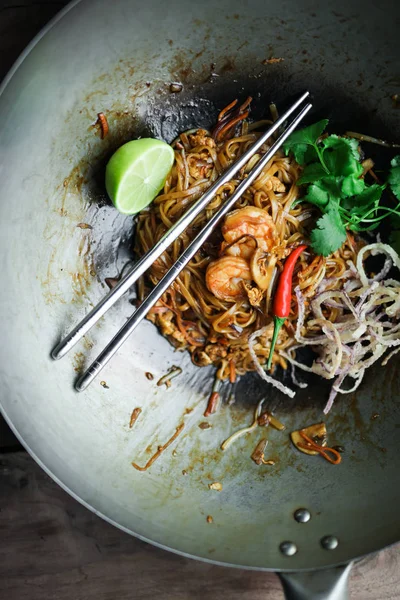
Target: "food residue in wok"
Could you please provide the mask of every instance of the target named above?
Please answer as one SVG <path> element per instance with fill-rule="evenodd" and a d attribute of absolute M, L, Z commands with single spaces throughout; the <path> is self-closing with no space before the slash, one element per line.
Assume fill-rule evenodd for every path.
<path fill-rule="evenodd" d="M 101 139 L 103 139 L 107 136 L 109 131 L 109 127 L 107 119 L 104 113 L 100 112 L 97 116 L 97 120 L 96 125 L 100 125 Z"/>
<path fill-rule="evenodd" d="M 220 397 L 219 390 L 221 387 L 221 381 L 216 377 L 215 377 L 213 386 L 211 394 L 208 401 L 206 409 L 203 416 L 207 417 L 217 412 L 220 401 Z"/>
<path fill-rule="evenodd" d="M 157 386 L 162 386 L 164 383 L 168 389 L 171 385 L 171 380 L 176 377 L 182 373 L 182 369 L 181 368 L 176 366 L 172 366 L 167 373 L 160 378 L 157 383 Z"/>
<path fill-rule="evenodd" d="M 225 440 L 222 443 L 220 447 L 222 451 L 226 450 L 241 437 L 253 431 L 258 427 L 265 427 L 270 425 L 274 428 L 281 432 L 286 429 L 285 425 L 282 423 L 268 411 L 261 413 L 263 404 L 266 399 L 262 399 L 257 405 L 254 414 L 253 421 L 250 425 L 240 428 Z"/>
<path fill-rule="evenodd" d="M 268 441 L 265 437 L 259 441 L 252 454 L 251 459 L 259 466 L 263 464 L 266 465 L 274 465 L 276 461 L 272 460 L 266 460 L 264 455 L 267 444 L 268 446 Z"/>
<path fill-rule="evenodd" d="M 174 82 L 170 84 L 170 92 L 173 93 L 179 93 L 182 91 L 183 87 L 184 86 L 180 83 Z"/>
<path fill-rule="evenodd" d="M 259 416 L 257 420 L 259 426 L 265 426 L 270 425 L 275 429 L 279 430 L 280 431 L 284 431 L 287 427 L 282 423 L 271 413 L 266 411 Z"/>
<path fill-rule="evenodd" d="M 339 450 L 335 448 L 331 448 L 327 446 L 327 432 L 325 423 L 318 423 L 302 429 L 292 432 L 290 437 L 296 448 L 302 452 L 309 455 L 320 455 L 329 462 L 336 465 L 341 463 L 342 458 Z"/>
<path fill-rule="evenodd" d="M 208 484 L 209 489 L 212 490 L 217 491 L 219 492 L 223 490 L 223 487 L 221 483 L 219 482 L 215 482 Z"/>
<path fill-rule="evenodd" d="M 276 64 L 284 61 L 284 58 L 279 57 L 272 57 L 268 59 L 264 59 L 261 63 L 265 65 L 270 64 Z"/>
<path fill-rule="evenodd" d="M 90 225 L 91 224 L 80 222 L 82 223 L 78 223 L 76 227 L 80 228 L 81 229 L 88 229 L 90 230 L 94 228 Z"/>
<path fill-rule="evenodd" d="M 141 414 L 142 410 L 139 406 L 132 411 L 129 424 L 129 428 L 132 428 L 140 414 Z"/>
<path fill-rule="evenodd" d="M 161 455 L 175 440 L 177 438 L 184 428 L 184 423 L 182 423 L 177 427 L 175 432 L 169 440 L 163 445 L 158 446 L 156 453 L 148 460 L 144 467 L 139 466 L 138 464 L 132 461 L 132 466 L 137 470 L 143 472 L 148 470 L 152 465 Z"/>
<path fill-rule="evenodd" d="M 293 431 L 290 435 L 292 441 L 296 448 L 302 452 L 311 455 L 317 455 L 318 451 L 314 449 L 310 449 L 305 447 L 303 435 L 304 434 L 314 442 L 319 444 L 319 446 L 325 447 L 327 444 L 327 432 L 325 423 L 321 422 L 299 430 Z"/>

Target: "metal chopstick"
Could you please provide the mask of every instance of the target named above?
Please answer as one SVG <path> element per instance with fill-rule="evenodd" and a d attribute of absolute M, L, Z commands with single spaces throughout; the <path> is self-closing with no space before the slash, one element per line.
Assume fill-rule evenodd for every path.
<path fill-rule="evenodd" d="M 112 357 L 124 343 L 152 307 L 161 297 L 200 248 L 220 220 L 232 207 L 243 193 L 258 176 L 283 143 L 305 116 L 311 108 L 312 104 L 307 104 L 256 165 L 239 185 L 233 194 L 211 218 L 178 259 L 154 288 L 126 323 L 85 372 L 78 380 L 75 385 L 77 392 L 86 389 Z"/>
<path fill-rule="evenodd" d="M 195 202 L 165 234 L 147 254 L 143 256 L 117 285 L 104 296 L 100 301 L 65 338 L 60 341 L 51 353 L 53 359 L 62 358 L 95 324 L 113 305 L 137 280 L 140 276 L 144 274 L 153 263 L 179 236 L 207 205 L 215 195 L 220 187 L 231 179 L 248 161 L 257 151 L 303 102 L 310 95 L 307 90 L 249 149 L 227 171 L 222 174 L 200 199 Z"/>

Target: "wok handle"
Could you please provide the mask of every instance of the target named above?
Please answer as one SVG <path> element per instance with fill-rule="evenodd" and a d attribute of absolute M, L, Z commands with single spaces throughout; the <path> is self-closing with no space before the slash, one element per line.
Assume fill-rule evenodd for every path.
<path fill-rule="evenodd" d="M 279 573 L 285 595 L 286 600 L 348 600 L 348 579 L 352 564 L 350 564 L 323 570 L 299 572 Z"/>

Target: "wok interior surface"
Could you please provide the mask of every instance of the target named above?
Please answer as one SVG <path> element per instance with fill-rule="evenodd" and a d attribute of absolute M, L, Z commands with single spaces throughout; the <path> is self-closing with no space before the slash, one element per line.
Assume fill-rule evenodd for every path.
<path fill-rule="evenodd" d="M 96 355 L 134 310 L 127 297 L 120 301 L 69 356 L 55 363 L 49 357 L 52 346 L 106 293 L 105 277 L 114 277 L 131 257 L 134 219 L 118 214 L 106 201 L 103 180 L 105 162 L 118 144 L 143 134 L 172 140 L 180 130 L 211 124 L 220 109 L 235 97 L 253 96 L 254 118 L 265 115 L 271 100 L 280 108 L 306 89 L 312 91 L 315 107 L 310 121 L 329 116 L 338 132 L 347 127 L 390 139 L 400 138 L 399 117 L 390 100 L 400 84 L 394 72 L 398 53 L 398 10 L 392 2 L 364 2 L 361 20 L 357 2 L 312 2 L 241 2 L 221 0 L 216 11 L 214 2 L 139 2 L 90 0 L 71 5 L 40 41 L 30 49 L 0 96 L 2 166 L 0 218 L 4 285 L 0 294 L 4 320 L 1 359 L 2 404 L 5 416 L 38 461 L 61 484 L 92 509 L 119 526 L 157 544 L 202 559 L 254 568 L 298 569 L 338 564 L 400 539 L 399 491 L 399 375 L 395 359 L 385 368 L 370 369 L 357 393 L 340 397 L 326 420 L 330 445 L 344 445 L 343 463 L 336 468 L 319 458 L 300 454 L 291 446 L 288 431 L 321 421 L 329 387 L 317 378 L 291 400 L 262 385 L 253 374 L 240 381 L 236 406 L 223 405 L 207 430 L 199 429 L 213 372 L 193 366 L 187 353 L 176 353 L 149 322 L 143 323 L 99 378 L 80 396 L 71 387 L 77 375 Z M 254 405 L 265 395 L 266 404 L 288 427 L 284 433 L 269 429 L 266 458 L 276 459 L 275 467 L 257 467 L 249 458 L 263 431 L 248 435 L 223 454 L 219 444 L 242 424 L 252 422 Z M 175 444 L 145 474 L 132 469 L 131 460 L 143 465 L 182 421 L 186 426 Z M 154 383 L 174 364 L 184 369 L 167 390 Z M 98 111 L 106 113 L 111 133 L 102 141 L 95 123 Z M 289 559 L 280 553 L 279 544 L 287 539 L 296 543 L 299 552 Z M 312 518 L 306 525 L 295 522 L 293 512 L 301 506 L 310 510 Z M 322 550 L 319 540 L 329 534 L 339 537 L 337 550 Z M 129 428 L 130 414 L 136 406 L 143 410 L 133 429 Z M 170 94 L 171 81 L 184 84 L 181 94 Z M 211 482 L 221 482 L 221 493 L 207 488 Z M 285 58 L 281 63 L 262 64 L 271 57 Z M 154 381 L 147 381 L 145 372 L 154 373 Z M 91 229 L 76 225 L 90 223 Z"/>

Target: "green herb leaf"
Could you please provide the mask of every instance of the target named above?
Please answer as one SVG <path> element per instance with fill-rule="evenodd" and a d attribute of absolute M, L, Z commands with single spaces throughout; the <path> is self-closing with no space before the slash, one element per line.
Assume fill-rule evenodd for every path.
<path fill-rule="evenodd" d="M 369 207 L 375 202 L 379 202 L 381 197 L 382 193 L 386 186 L 375 183 L 367 187 L 363 192 L 359 194 L 355 200 L 356 204 L 365 208 Z"/>
<path fill-rule="evenodd" d="M 306 144 L 296 144 L 289 150 L 292 152 L 297 163 L 302 166 L 316 160 L 318 157 L 317 153 L 314 147 Z M 287 155 L 289 151 L 286 151 L 286 155 Z"/>
<path fill-rule="evenodd" d="M 391 167 L 396 167 L 400 166 L 400 155 L 396 155 L 391 161 Z"/>
<path fill-rule="evenodd" d="M 358 143 L 355 139 L 349 138 L 340 137 L 336 134 L 332 134 L 325 138 L 322 142 L 323 148 L 332 148 L 336 150 L 341 150 L 345 147 L 349 150 L 352 156 L 355 160 L 359 161 L 360 155 L 358 148 Z"/>
<path fill-rule="evenodd" d="M 365 184 L 364 180 L 354 176 L 355 175 L 349 175 L 343 179 L 341 187 L 342 195 L 345 197 L 355 196 L 361 194 L 365 188 Z"/>
<path fill-rule="evenodd" d="M 391 167 L 388 179 L 390 185 L 393 193 L 396 197 L 396 198 L 400 200 L 400 155 L 398 155 L 391 160 Z"/>
<path fill-rule="evenodd" d="M 353 145 L 349 139 L 345 138 L 340 138 L 336 135 L 332 135 L 323 140 L 322 145 L 324 149 L 323 154 L 323 159 L 327 167 L 332 174 L 338 176 L 346 176 L 354 174 L 354 175 L 359 176 L 362 174 L 363 170 L 362 166 L 354 156 L 354 150 Z"/>
<path fill-rule="evenodd" d="M 379 203 L 382 193 L 385 188 L 385 185 L 380 185 L 375 183 L 365 188 L 361 193 L 350 199 L 347 199 L 342 202 L 342 207 L 354 214 L 365 215 L 368 210 Z"/>
<path fill-rule="evenodd" d="M 377 184 L 367 185 L 362 177 L 363 168 L 360 162 L 359 142 L 351 138 L 345 138 L 332 135 L 319 139 L 329 121 L 323 120 L 308 127 L 293 133 L 284 145 L 285 154 L 292 152 L 297 162 L 305 167 L 302 175 L 297 184 L 308 186 L 304 197 L 295 201 L 292 206 L 304 200 L 318 207 L 324 215 L 316 222 L 316 227 L 311 233 L 312 248 L 319 254 L 326 256 L 337 250 L 346 239 L 346 226 L 354 231 L 369 231 L 378 227 L 381 221 L 391 215 L 392 225 L 395 217 L 400 216 L 400 203 L 394 208 L 380 206 L 381 195 L 385 187 Z M 400 154 L 392 160 L 388 181 L 396 197 L 400 200 Z M 400 219 L 397 231 L 393 234 L 400 250 Z"/>
<path fill-rule="evenodd" d="M 360 232 L 371 231 L 376 229 L 380 226 L 380 222 L 378 222 L 372 223 L 366 226 L 361 225 L 362 221 L 358 221 L 357 223 L 351 223 L 348 225 L 349 229 L 350 229 L 355 232 Z"/>
<path fill-rule="evenodd" d="M 320 255 L 327 256 L 339 249 L 346 239 L 346 230 L 338 210 L 336 207 L 333 207 L 316 222 L 316 227 L 311 233 L 311 246 L 316 253 Z"/>
<path fill-rule="evenodd" d="M 328 192 L 317 184 L 314 184 L 309 186 L 307 193 L 303 200 L 308 202 L 322 209 L 326 207 L 329 202 L 329 196 Z"/>
<path fill-rule="evenodd" d="M 319 207 L 324 213 L 327 206 L 331 204 L 334 206 L 338 205 L 341 197 L 341 178 L 337 178 L 333 176 L 326 176 L 314 184 L 310 185 L 307 190 L 307 193 L 302 200 L 306 201 Z"/>
<path fill-rule="evenodd" d="M 342 178 L 333 176 L 327 176 L 318 182 L 318 185 L 323 189 L 328 192 L 330 201 L 336 204 L 340 201 L 342 194 L 341 188 L 342 184 Z"/>
<path fill-rule="evenodd" d="M 293 132 L 286 141 L 283 146 L 285 154 L 288 155 L 290 151 L 294 154 L 295 159 L 298 164 L 303 165 L 313 161 L 317 158 L 317 153 L 314 147 L 318 139 L 325 129 L 329 121 L 325 119 L 303 129 Z"/>
<path fill-rule="evenodd" d="M 297 181 L 297 185 L 302 185 L 308 183 L 314 183 L 326 176 L 326 172 L 320 163 L 315 162 L 307 165 L 304 170 L 301 176 Z"/>
<path fill-rule="evenodd" d="M 353 156 L 358 162 L 360 159 L 359 141 L 353 138 L 342 138 L 340 139 L 345 139 L 352 151 Z"/>
<path fill-rule="evenodd" d="M 293 145 L 301 144 L 305 144 L 314 145 L 325 129 L 329 121 L 325 119 L 314 124 L 304 128 L 296 131 L 292 133 L 286 141 L 283 147 L 287 147 L 290 150 Z"/>

